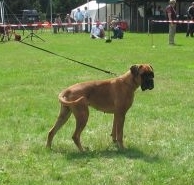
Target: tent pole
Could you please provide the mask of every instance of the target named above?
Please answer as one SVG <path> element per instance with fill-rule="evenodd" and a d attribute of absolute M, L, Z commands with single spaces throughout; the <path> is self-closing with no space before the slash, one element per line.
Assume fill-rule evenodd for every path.
<path fill-rule="evenodd" d="M 99 9 L 99 2 L 98 5 L 98 22 L 99 20 L 99 12 L 100 14 Z"/>
<path fill-rule="evenodd" d="M 52 28 L 52 19 L 53 21 L 52 12 L 52 0 L 50 0 L 50 15 L 51 13 L 50 18 L 51 26 Z"/>
<path fill-rule="evenodd" d="M 106 14 L 106 20 L 105 20 L 107 24 L 108 21 L 107 16 L 108 18 L 108 14 L 107 11 L 108 13 L 107 7 L 107 3 L 106 6 L 106 11 L 105 16 Z M 110 25 L 106 24 L 106 30 L 108 30 L 108 26 Z"/>
<path fill-rule="evenodd" d="M 85 29 L 87 32 L 90 32 L 91 25 L 90 24 L 90 18 L 91 17 L 87 16 L 87 27 L 86 26 L 85 24 Z M 87 12 L 89 12 L 89 7 L 90 9 L 89 4 L 89 0 L 87 0 Z M 87 28 L 87 30 L 86 29 Z"/>

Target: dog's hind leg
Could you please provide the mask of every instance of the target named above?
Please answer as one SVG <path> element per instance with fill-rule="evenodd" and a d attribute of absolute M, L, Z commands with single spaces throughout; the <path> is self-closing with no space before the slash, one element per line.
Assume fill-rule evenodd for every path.
<path fill-rule="evenodd" d="M 61 107 L 59 115 L 57 120 L 55 124 L 51 129 L 49 132 L 47 139 L 47 145 L 45 145 L 49 148 L 51 148 L 52 141 L 55 135 L 60 128 L 66 123 L 69 118 L 71 114 L 71 109 L 70 111 L 69 107 L 66 107 L 61 104 Z"/>
<path fill-rule="evenodd" d="M 81 152 L 85 150 L 83 148 L 80 141 L 80 137 L 81 133 L 85 127 L 87 123 L 89 115 L 89 111 L 88 106 L 84 103 L 82 104 L 76 105 L 72 110 L 73 113 L 75 117 L 76 121 L 76 128 L 74 133 L 72 137 L 73 140 L 76 145 Z"/>

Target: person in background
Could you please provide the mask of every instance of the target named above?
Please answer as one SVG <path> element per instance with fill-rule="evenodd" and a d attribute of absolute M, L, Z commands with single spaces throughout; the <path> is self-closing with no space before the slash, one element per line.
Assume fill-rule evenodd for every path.
<path fill-rule="evenodd" d="M 188 19 L 192 21 L 194 21 L 194 2 L 192 2 L 190 7 L 189 7 L 187 11 Z M 194 28 L 194 24 L 193 23 L 189 24 L 188 22 L 188 24 L 186 36 L 187 38 L 190 34 L 191 37 L 193 37 Z"/>
<path fill-rule="evenodd" d="M 122 31 L 120 24 L 119 26 L 118 21 L 114 20 L 111 22 L 112 32 L 113 30 L 113 36 L 110 38 L 117 39 L 122 39 L 123 37 L 123 29 Z"/>
<path fill-rule="evenodd" d="M 65 24 L 66 22 L 65 28 L 67 32 L 73 31 L 74 33 L 74 25 L 71 24 L 75 22 L 75 20 L 71 17 L 70 16 L 68 13 L 65 18 Z"/>
<path fill-rule="evenodd" d="M 164 13 L 161 6 L 159 4 L 155 11 L 155 15 L 163 15 Z"/>
<path fill-rule="evenodd" d="M 84 16 L 85 26 L 85 32 L 88 33 L 89 31 L 88 30 L 88 26 L 90 15 L 88 11 L 87 7 L 84 7 L 83 16 Z"/>
<path fill-rule="evenodd" d="M 74 17 L 75 21 L 78 23 L 78 31 L 82 32 L 82 25 L 84 17 L 81 11 L 80 12 L 80 8 L 77 8 L 77 12 L 76 10 Z"/>
<path fill-rule="evenodd" d="M 153 7 L 152 3 L 148 2 L 146 12 L 146 16 L 149 18 L 147 19 L 152 19 L 153 15 Z"/>
<path fill-rule="evenodd" d="M 101 22 L 96 22 L 96 25 L 92 27 L 90 37 L 93 39 L 105 38 L 105 34 L 103 26 L 99 23 Z"/>
<path fill-rule="evenodd" d="M 57 26 L 57 31 L 58 33 L 61 27 L 62 31 L 64 31 L 64 29 L 62 25 L 62 21 L 60 15 L 61 14 L 57 14 L 56 18 L 55 19 L 55 23 L 57 24 L 56 28 Z"/>
<path fill-rule="evenodd" d="M 176 23 L 172 22 L 175 20 L 176 20 L 177 15 L 176 12 L 175 8 L 176 2 L 176 0 L 170 0 L 169 3 L 169 4 L 166 8 L 166 15 L 169 22 L 169 45 L 175 45 L 174 38 L 175 38 L 176 30 Z"/>

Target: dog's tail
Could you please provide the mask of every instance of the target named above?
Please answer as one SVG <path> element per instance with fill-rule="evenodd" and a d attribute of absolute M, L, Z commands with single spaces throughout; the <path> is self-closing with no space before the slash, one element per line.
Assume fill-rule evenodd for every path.
<path fill-rule="evenodd" d="M 72 106 L 78 103 L 79 102 L 85 98 L 81 96 L 81 97 L 73 101 L 70 101 L 66 99 L 66 96 L 65 98 L 63 93 L 60 93 L 58 97 L 59 100 L 63 105 L 68 106 Z"/>

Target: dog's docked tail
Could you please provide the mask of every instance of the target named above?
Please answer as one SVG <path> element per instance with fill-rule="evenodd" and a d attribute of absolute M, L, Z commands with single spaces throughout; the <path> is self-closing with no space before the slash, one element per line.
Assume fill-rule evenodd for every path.
<path fill-rule="evenodd" d="M 81 96 L 81 97 L 73 101 L 71 101 L 67 100 L 63 93 L 63 92 L 59 94 L 58 98 L 60 102 L 66 106 L 72 106 L 79 103 L 80 101 L 84 99 L 85 98 Z"/>

